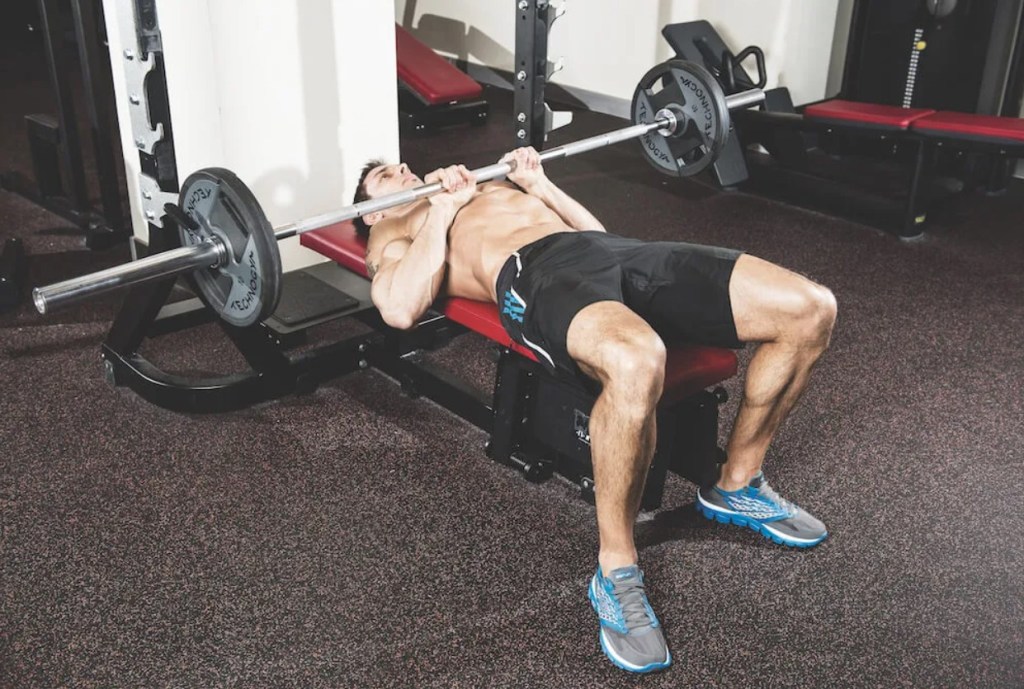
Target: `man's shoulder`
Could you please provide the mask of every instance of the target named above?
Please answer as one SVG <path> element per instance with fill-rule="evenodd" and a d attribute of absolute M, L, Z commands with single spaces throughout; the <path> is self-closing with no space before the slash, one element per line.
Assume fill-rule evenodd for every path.
<path fill-rule="evenodd" d="M 407 215 L 395 218 L 385 218 L 373 225 L 370 230 L 367 242 L 367 250 L 369 251 L 376 247 L 382 247 L 398 239 L 408 239 L 411 235 L 411 223 Z"/>

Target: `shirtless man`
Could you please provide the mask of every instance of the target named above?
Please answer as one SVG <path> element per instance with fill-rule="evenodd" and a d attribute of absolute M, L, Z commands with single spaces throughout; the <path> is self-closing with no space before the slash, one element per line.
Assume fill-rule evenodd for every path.
<path fill-rule="evenodd" d="M 427 199 L 369 214 L 356 224 L 369 235 L 367 255 L 373 301 L 389 326 L 410 329 L 441 293 L 500 304 L 503 325 L 514 340 L 536 352 L 540 363 L 557 375 L 587 375 L 602 384 L 589 421 L 599 537 L 598 569 L 590 581 L 589 597 L 599 617 L 601 649 L 617 667 L 638 673 L 668 668 L 672 660 L 659 623 L 647 599 L 632 533 L 655 441 L 655 408 L 662 392 L 667 338 L 735 348 L 750 341 L 759 345 L 749 365 L 742 400 L 727 447 L 727 459 L 716 487 L 698 492 L 697 506 L 707 517 L 746 526 L 779 543 L 801 547 L 815 546 L 828 536 L 824 524 L 771 489 L 760 470 L 770 440 L 805 388 L 811 369 L 828 345 L 836 314 L 836 301 L 827 289 L 771 263 L 740 252 L 681 243 L 648 243 L 607 234 L 600 221 L 545 176 L 536 150 L 521 147 L 501 158 L 516 164 L 507 181 L 476 185 L 471 172 L 461 165 L 440 169 L 426 175 L 425 182 L 440 182 L 445 190 Z M 355 201 L 378 197 L 425 183 L 404 165 L 373 162 L 365 167 Z"/>

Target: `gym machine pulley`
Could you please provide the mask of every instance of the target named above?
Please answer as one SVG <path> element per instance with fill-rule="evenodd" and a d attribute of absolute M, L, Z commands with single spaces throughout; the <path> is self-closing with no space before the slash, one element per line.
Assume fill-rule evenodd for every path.
<path fill-rule="evenodd" d="M 242 328 L 268 318 L 274 311 L 280 296 L 282 269 L 277 241 L 378 211 L 424 199 L 443 190 L 441 184 L 433 183 L 371 199 L 275 229 L 271 226 L 254 195 L 236 175 L 223 168 L 204 168 L 190 175 L 181 186 L 178 205 L 168 204 L 164 209 L 179 228 L 182 246 L 130 263 L 32 290 L 35 307 L 42 313 L 125 286 L 192 272 L 200 297 L 222 320 Z M 730 134 L 730 110 L 755 106 L 765 99 L 761 88 L 726 96 L 716 80 L 704 67 L 680 60 L 670 60 L 645 73 L 634 94 L 632 105 L 633 125 L 543 151 L 540 156 L 542 162 L 557 160 L 632 139 L 639 139 L 648 161 L 661 173 L 676 176 L 695 176 L 718 158 Z M 513 171 L 511 164 L 500 162 L 472 170 L 478 183 L 499 179 Z"/>

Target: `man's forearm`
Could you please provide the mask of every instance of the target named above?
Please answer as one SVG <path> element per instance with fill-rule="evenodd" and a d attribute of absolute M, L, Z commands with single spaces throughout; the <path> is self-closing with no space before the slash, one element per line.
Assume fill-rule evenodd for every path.
<path fill-rule="evenodd" d="M 606 231 L 601 222 L 582 205 L 545 177 L 545 178 L 525 191 L 541 200 L 556 213 L 571 227 L 580 231 Z"/>

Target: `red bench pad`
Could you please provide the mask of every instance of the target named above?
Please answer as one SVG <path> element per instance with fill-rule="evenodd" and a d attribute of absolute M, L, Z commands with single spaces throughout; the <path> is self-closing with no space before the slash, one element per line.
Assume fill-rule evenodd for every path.
<path fill-rule="evenodd" d="M 458 101 L 479 98 L 483 90 L 479 83 L 454 66 L 411 35 L 403 28 L 396 24 L 396 48 L 398 75 L 400 80 L 406 84 L 430 105 L 446 104 Z"/>
<path fill-rule="evenodd" d="M 802 113 L 809 119 L 840 123 L 861 124 L 897 130 L 906 130 L 918 119 L 936 113 L 931 109 L 910 109 L 893 106 L 865 103 L 836 99 L 807 106 Z"/>
<path fill-rule="evenodd" d="M 937 112 L 913 122 L 912 130 L 923 135 L 936 136 L 946 136 L 951 138 L 964 137 L 997 143 L 1024 143 L 1024 119 L 1018 118 L 951 112 Z"/>
<path fill-rule="evenodd" d="M 733 376 L 737 370 L 737 355 L 731 350 L 701 346 L 669 346 L 667 354 L 666 371 L 662 403 L 673 403 Z M 538 358 L 532 351 L 513 342 L 501 324 L 496 304 L 461 298 L 440 299 L 435 305 L 446 317 L 534 361 Z M 302 245 L 318 252 L 357 274 L 367 277 L 365 261 L 366 240 L 357 233 L 352 222 L 348 221 L 302 234 L 299 239 Z"/>

